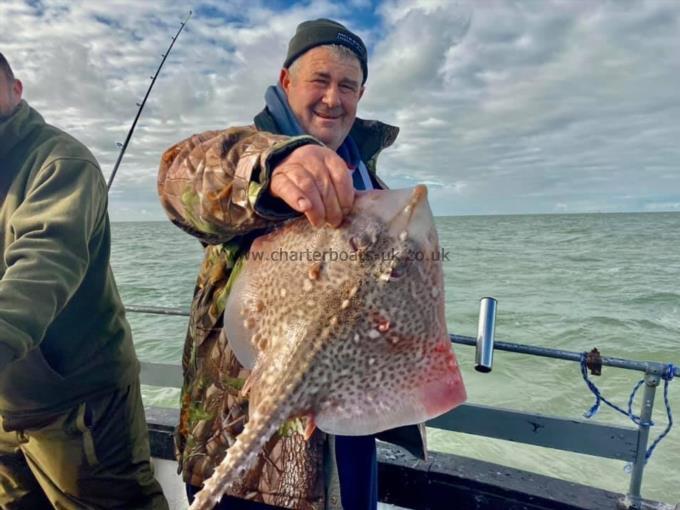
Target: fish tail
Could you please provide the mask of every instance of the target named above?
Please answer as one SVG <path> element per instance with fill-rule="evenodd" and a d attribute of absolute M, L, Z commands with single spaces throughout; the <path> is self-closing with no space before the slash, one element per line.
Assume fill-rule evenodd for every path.
<path fill-rule="evenodd" d="M 220 500 L 227 488 L 237 480 L 243 477 L 252 466 L 267 442 L 289 417 L 299 403 L 303 377 L 306 370 L 300 369 L 287 375 L 286 379 L 278 382 L 277 386 L 264 396 L 257 404 L 242 432 L 238 435 L 234 444 L 227 449 L 227 454 L 209 479 L 205 481 L 202 490 L 196 494 L 195 498 L 189 510 L 211 510 Z M 297 352 L 298 360 L 297 364 L 302 367 L 308 367 L 316 350 L 307 348 Z"/>
<path fill-rule="evenodd" d="M 279 413 L 266 415 L 256 411 L 244 427 L 243 431 L 238 435 L 234 444 L 227 450 L 227 454 L 222 461 L 216 468 L 212 476 L 205 482 L 201 491 L 197 493 L 189 510 L 210 510 L 219 502 L 227 488 L 234 482 L 243 477 L 253 464 L 266 443 L 283 422 Z"/>

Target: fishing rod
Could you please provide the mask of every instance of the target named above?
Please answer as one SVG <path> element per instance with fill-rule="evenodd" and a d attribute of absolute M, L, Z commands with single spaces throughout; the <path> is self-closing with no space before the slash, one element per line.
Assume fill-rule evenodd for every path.
<path fill-rule="evenodd" d="M 171 42 L 166 52 L 161 56 L 163 57 L 155 73 L 151 78 L 151 82 L 141 103 L 137 103 L 139 108 L 128 132 L 125 141 L 121 147 L 121 149 L 107 184 L 107 189 L 110 190 L 114 179 L 137 123 L 147 100 L 159 74 L 176 41 L 192 14 L 191 9 L 183 22 L 181 22 L 180 27 L 175 35 L 171 38 Z"/>

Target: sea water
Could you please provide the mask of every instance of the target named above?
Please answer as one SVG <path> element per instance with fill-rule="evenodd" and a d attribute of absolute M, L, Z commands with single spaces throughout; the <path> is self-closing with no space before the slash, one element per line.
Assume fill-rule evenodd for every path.
<path fill-rule="evenodd" d="M 436 221 L 444 257 L 447 320 L 450 333 L 476 337 L 480 297 L 489 296 L 498 299 L 496 339 L 581 352 L 597 347 L 603 355 L 680 364 L 680 213 L 646 213 L 642 214 L 604 214 L 438 217 Z M 202 251 L 197 240 L 168 223 L 114 223 L 113 228 L 112 266 L 125 304 L 189 308 Z M 481 374 L 474 371 L 474 348 L 455 345 L 470 402 L 577 419 L 593 404 L 593 397 L 585 385 L 577 363 L 496 351 L 492 373 Z M 623 462 L 432 429 L 428 433 L 428 449 L 467 456 L 624 493 L 630 480 Z M 139 359 L 148 361 L 180 364 L 187 318 L 129 313 Z M 673 503 L 680 501 L 680 424 L 660 445 L 647 465 L 643 486 L 643 496 Z M 607 398 L 625 408 L 632 388 L 641 377 L 641 373 L 605 367 L 602 376 L 592 378 Z M 146 404 L 178 406 L 178 390 L 144 387 Z M 665 428 L 667 420 L 661 387 L 657 394 L 651 440 Z M 605 406 L 592 420 L 625 426 L 634 424 Z M 680 417 L 680 379 L 669 385 L 670 403 Z"/>

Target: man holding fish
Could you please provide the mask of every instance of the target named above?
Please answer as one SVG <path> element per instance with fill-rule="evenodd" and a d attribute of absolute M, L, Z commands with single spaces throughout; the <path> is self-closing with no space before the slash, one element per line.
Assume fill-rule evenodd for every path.
<path fill-rule="evenodd" d="M 196 287 L 183 359 L 184 380 L 180 420 L 176 435 L 177 454 L 191 500 L 233 445 L 242 446 L 239 437 L 249 419 L 255 423 L 267 409 L 267 382 L 279 377 L 269 363 L 248 345 L 240 344 L 241 336 L 258 345 L 263 354 L 273 341 L 257 321 L 287 322 L 267 311 L 297 297 L 289 295 L 284 280 L 278 289 L 249 287 L 253 270 L 246 265 L 243 279 L 236 278 L 244 263 L 244 256 L 254 243 L 263 247 L 261 236 L 287 220 L 303 215 L 317 229 L 339 230 L 355 208 L 355 191 L 386 187 L 376 175 L 376 159 L 381 150 L 393 144 L 399 129 L 376 121 L 365 121 L 355 116 L 367 77 L 367 50 L 362 40 L 341 24 L 324 18 L 301 23 L 291 41 L 277 84 L 265 91 L 266 108 L 254 118 L 254 125 L 196 134 L 168 149 L 162 156 L 158 185 L 161 201 L 172 222 L 196 237 L 205 245 L 205 255 Z M 311 403 L 302 414 L 297 409 L 285 423 L 270 437 L 262 437 L 261 453 L 228 486 L 218 508 L 236 509 L 278 507 L 301 509 L 341 508 L 359 510 L 377 508 L 377 472 L 375 436 L 364 434 L 373 426 L 353 428 L 350 420 L 339 426 L 332 412 L 315 414 Z M 434 351 L 441 354 L 447 389 L 456 387 L 456 404 L 465 396 L 445 331 L 442 301 L 433 317 L 440 333 Z M 424 426 L 410 425 L 381 431 L 376 437 L 402 446 L 421 458 L 425 455 Z M 395 236 L 406 242 L 408 221 L 427 199 L 422 187 L 403 198 L 407 218 Z M 452 407 L 453 399 L 437 396 L 425 398 L 429 413 Z M 310 290 L 322 271 L 322 265 L 310 267 L 298 291 Z M 252 309 L 245 310 L 246 302 L 233 303 L 243 294 L 260 292 L 270 296 L 256 299 Z M 378 317 L 378 329 L 367 332 L 370 339 L 390 329 L 389 319 Z M 282 394 L 309 397 L 309 388 Z M 358 250 L 362 242 L 360 235 L 348 245 Z M 345 435 L 328 435 L 316 429 L 316 423 L 324 430 Z M 370 200 L 364 200 L 363 210 L 371 211 Z M 351 308 L 350 299 L 342 301 L 342 309 Z M 360 292 L 357 287 L 349 290 L 349 298 Z M 330 328 L 338 324 L 337 316 L 331 317 Z"/>

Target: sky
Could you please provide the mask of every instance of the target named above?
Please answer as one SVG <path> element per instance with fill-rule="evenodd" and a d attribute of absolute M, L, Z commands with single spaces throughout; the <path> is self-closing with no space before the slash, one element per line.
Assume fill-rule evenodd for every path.
<path fill-rule="evenodd" d="M 368 83 L 358 111 L 360 117 L 378 119 L 402 128 L 397 143 L 380 155 L 379 172 L 392 188 L 427 183 L 435 215 L 680 211 L 680 2 L 669 0 L 525 0 L 400 0 L 304 1 L 210 0 L 193 2 L 170 0 L 138 1 L 0 0 L 0 47 L 24 85 L 24 98 L 50 122 L 77 137 L 94 152 L 107 179 L 154 72 L 189 9 L 194 11 L 157 80 L 120 167 L 110 194 L 110 215 L 114 221 L 165 220 L 156 192 L 156 176 L 161 152 L 182 139 L 205 130 L 248 124 L 264 105 L 264 90 L 276 81 L 291 36 L 299 22 L 326 16 L 344 23 L 363 38 L 369 50 Z"/>

